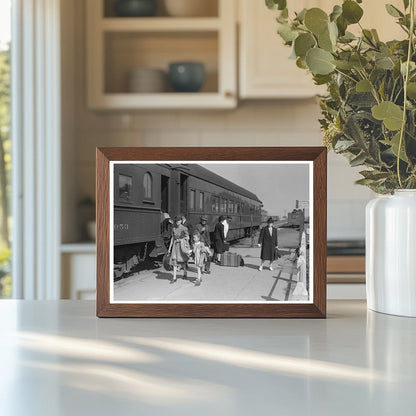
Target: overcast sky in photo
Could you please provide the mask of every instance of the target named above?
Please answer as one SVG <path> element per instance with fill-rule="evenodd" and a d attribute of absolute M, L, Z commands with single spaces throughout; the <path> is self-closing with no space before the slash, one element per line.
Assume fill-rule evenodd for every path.
<path fill-rule="evenodd" d="M 309 165 L 305 163 L 281 164 L 276 163 L 270 164 L 246 164 L 242 163 L 234 164 L 226 163 L 228 164 L 199 164 L 202 166 L 240 186 L 254 193 L 263 202 L 264 208 L 271 215 L 277 215 L 281 216 L 286 215 L 295 208 L 296 200 L 305 201 L 309 201 Z"/>

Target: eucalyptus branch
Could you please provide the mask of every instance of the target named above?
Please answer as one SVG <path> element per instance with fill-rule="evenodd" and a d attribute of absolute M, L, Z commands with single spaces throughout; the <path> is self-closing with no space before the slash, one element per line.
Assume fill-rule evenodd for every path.
<path fill-rule="evenodd" d="M 297 38 L 295 54 L 304 59 L 305 67 L 321 83 L 326 84 L 328 96 L 321 97 L 321 111 L 324 117 L 321 121 L 325 142 L 331 143 L 335 152 L 347 155 L 354 160 L 354 164 L 367 166 L 371 171 L 366 172 L 365 184 L 380 193 L 391 193 L 394 189 L 416 187 L 416 146 L 414 142 L 416 134 L 410 120 L 416 113 L 416 71 L 411 67 L 416 49 L 416 25 L 415 16 L 416 0 L 406 0 L 404 16 L 394 7 L 387 7 L 388 11 L 406 34 L 405 40 L 377 41 L 377 35 L 370 30 L 365 30 L 361 21 L 364 11 L 360 6 L 361 1 L 357 0 L 353 5 L 351 1 L 345 7 L 338 5 L 336 13 L 330 14 L 317 7 L 305 9 L 301 23 L 298 17 L 292 20 L 285 9 L 279 23 L 284 26 L 279 33 L 286 43 L 293 46 L 293 42 L 288 42 L 292 34 L 302 36 Z M 339 26 L 339 17 L 345 19 L 340 23 L 348 26 L 353 24 L 362 31 L 359 35 L 353 36 L 339 32 L 335 40 L 332 33 L 328 34 L 334 21 Z M 286 4 L 285 0 L 266 0 L 269 7 L 274 9 L 276 4 Z M 376 173 L 380 171 L 388 171 L 391 175 L 383 179 Z M 329 40 L 334 43 L 335 49 L 327 47 Z M 357 150 L 360 149 L 362 157 L 357 158 Z M 320 44 L 321 34 L 325 35 Z M 353 143 L 343 143 L 343 139 Z"/>
<path fill-rule="evenodd" d="M 378 104 L 380 104 L 380 100 L 381 101 L 377 91 L 374 85 L 371 81 L 367 75 L 364 68 L 362 66 L 362 71 L 360 71 L 360 75 L 364 78 L 363 79 L 367 80 L 370 85 L 372 94 Z"/>
<path fill-rule="evenodd" d="M 343 72 L 337 68 L 335 68 L 335 71 L 342 75 L 351 80 L 355 83 L 359 82 L 354 78 Z"/>
<path fill-rule="evenodd" d="M 404 77 L 404 85 L 403 90 L 404 92 L 403 109 L 402 126 L 401 126 L 399 143 L 397 155 L 397 172 L 399 184 L 400 187 L 403 188 L 400 169 L 400 158 L 403 144 L 406 125 L 407 117 L 406 118 L 407 102 L 407 86 L 409 78 L 409 72 L 413 46 L 414 28 L 414 0 L 410 0 L 409 7 L 410 5 L 410 26 L 409 35 L 408 50 L 406 64 L 406 71 Z"/>
<path fill-rule="evenodd" d="M 394 102 L 396 101 L 393 101 L 394 96 L 394 92 L 397 84 L 397 80 L 394 80 L 392 90 L 390 95 L 389 100 Z"/>
<path fill-rule="evenodd" d="M 400 88 L 395 97 L 393 101 L 395 104 L 399 98 L 400 94 L 402 94 L 403 90 L 403 88 Z"/>
<path fill-rule="evenodd" d="M 398 24 L 403 31 L 405 31 L 406 35 L 410 36 L 409 35 L 409 30 L 405 27 L 399 23 Z"/>

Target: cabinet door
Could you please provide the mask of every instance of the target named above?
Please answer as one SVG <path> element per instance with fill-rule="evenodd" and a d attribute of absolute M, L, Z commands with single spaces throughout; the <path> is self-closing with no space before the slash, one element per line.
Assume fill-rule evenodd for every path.
<path fill-rule="evenodd" d="M 95 300 L 96 284 L 96 257 L 95 253 L 65 253 L 62 257 L 62 299 L 83 300 Z"/>
<path fill-rule="evenodd" d="M 310 74 L 296 66 L 295 61 L 289 58 L 292 50 L 283 44 L 282 40 L 277 34 L 277 24 L 275 19 L 277 12 L 268 10 L 263 0 L 239 0 L 240 31 L 239 68 L 239 86 L 241 98 L 303 98 L 326 92 L 324 87 L 318 87 L 314 85 Z M 385 41 L 395 38 L 403 38 L 403 33 L 392 17 L 387 14 L 384 3 L 379 0 L 366 0 L 361 5 L 364 10 L 364 15 L 361 23 L 364 27 L 377 29 L 381 39 Z M 288 4 L 291 11 L 299 11 L 304 8 L 319 7 L 329 13 L 335 4 L 342 4 L 342 0 L 299 0 Z M 404 8 L 402 0 L 393 0 L 388 2 L 395 5 L 400 9 Z M 349 26 L 350 31 L 358 34 L 360 30 L 358 25 Z"/>
<path fill-rule="evenodd" d="M 302 98 L 314 96 L 323 90 L 314 85 L 310 74 L 296 66 L 295 60 L 289 58 L 292 49 L 284 45 L 277 32 L 277 24 L 275 19 L 277 12 L 268 10 L 264 1 L 239 0 L 240 24 L 240 48 L 239 52 L 240 76 L 240 98 Z M 300 0 L 296 2 L 296 10 L 313 7 L 319 7 L 330 10 L 331 6 L 325 7 L 328 0 Z"/>
<path fill-rule="evenodd" d="M 385 7 L 387 3 L 395 5 L 398 9 L 403 10 L 403 0 L 391 0 L 387 1 L 373 0 L 365 0 L 360 6 L 364 9 L 364 14 L 360 22 L 363 27 L 371 29 L 375 28 L 377 31 L 381 40 L 385 42 L 394 39 L 404 39 L 406 36 L 405 32 L 395 23 L 396 19 L 388 14 Z M 360 32 L 359 26 L 349 26 L 349 30 L 356 34 Z"/>

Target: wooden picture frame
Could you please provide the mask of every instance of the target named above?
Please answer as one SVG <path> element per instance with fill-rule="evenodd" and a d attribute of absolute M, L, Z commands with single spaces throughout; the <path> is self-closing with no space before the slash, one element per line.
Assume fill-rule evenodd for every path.
<path fill-rule="evenodd" d="M 264 318 L 326 318 L 326 268 L 327 150 L 323 147 L 284 147 L 194 148 L 163 148 L 138 147 L 134 148 L 97 148 L 96 154 L 97 247 L 97 317 L 157 317 Z M 294 167 L 308 165 L 310 224 L 310 250 L 307 255 L 311 280 L 308 280 L 308 300 L 304 302 L 294 301 L 281 301 L 273 298 L 264 300 L 244 301 L 160 301 L 156 298 L 150 301 L 114 300 L 115 269 L 114 250 L 114 228 L 114 196 L 123 197 L 126 204 L 129 198 L 126 192 L 130 192 L 130 179 L 122 177 L 123 193 L 116 186 L 114 176 L 115 167 L 123 165 L 128 166 L 155 166 L 169 169 L 173 166 L 187 167 L 191 169 L 205 163 L 214 163 L 239 167 L 264 165 L 264 170 L 286 165 Z M 302 247 L 306 247 L 306 228 L 302 228 Z M 299 265 L 299 248 L 295 256 L 295 265 Z M 304 210 L 302 227 L 306 227 Z M 229 268 L 231 273 L 238 273 L 236 269 Z M 273 274 L 266 275 L 263 270 L 262 279 Z M 237 212 L 237 207 L 228 209 Z M 251 232 L 255 228 L 252 221 Z M 257 206 L 253 212 L 260 211 Z M 159 209 L 156 202 L 155 210 Z M 289 176 L 286 181 L 292 181 Z M 133 190 L 138 187 L 133 184 Z M 293 283 L 291 279 L 288 288 Z M 155 199 L 160 202 L 163 198 Z M 174 191 L 169 190 L 169 195 Z M 231 206 L 229 201 L 226 206 Z"/>

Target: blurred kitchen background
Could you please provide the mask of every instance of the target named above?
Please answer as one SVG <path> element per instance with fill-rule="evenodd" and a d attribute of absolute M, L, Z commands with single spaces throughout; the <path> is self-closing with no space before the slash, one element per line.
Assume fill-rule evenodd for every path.
<path fill-rule="evenodd" d="M 57 46 L 60 56 L 60 161 L 60 241 L 58 262 L 62 272 L 57 288 L 62 298 L 89 299 L 95 296 L 95 246 L 93 240 L 95 188 L 95 147 L 112 146 L 322 146 L 322 137 L 318 121 L 320 113 L 316 95 L 322 92 L 289 57 L 291 52 L 276 33 L 275 14 L 267 9 L 262 0 L 72 0 L 59 2 L 61 44 Z M 328 294 L 330 298 L 365 298 L 363 249 L 365 205 L 374 195 L 366 187 L 354 185 L 359 170 L 350 167 L 344 158 L 328 153 L 328 238 L 330 249 Z M 382 38 L 388 33 L 397 32 L 383 7 L 374 8 L 378 0 L 365 0 L 363 5 L 366 12 L 365 25 L 378 28 Z M 183 88 L 198 89 L 199 85 L 181 85 L 180 73 L 186 71 L 197 71 L 192 83 L 198 84 L 198 66 L 184 68 L 183 63 L 190 61 L 203 63 L 203 84 L 197 92 L 182 92 Z M 338 2 L 333 0 L 288 0 L 289 9 L 318 6 L 328 11 Z M 151 16 L 131 17 L 138 9 Z"/>

